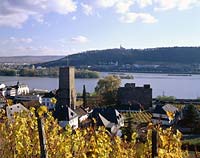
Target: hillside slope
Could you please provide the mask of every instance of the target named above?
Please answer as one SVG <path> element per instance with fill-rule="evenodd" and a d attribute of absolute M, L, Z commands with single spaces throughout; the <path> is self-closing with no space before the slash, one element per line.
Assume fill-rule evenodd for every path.
<path fill-rule="evenodd" d="M 88 51 L 76 54 L 70 55 L 61 59 L 49 62 L 46 62 L 39 65 L 44 66 L 48 66 L 46 67 L 55 66 L 64 66 L 68 65 L 79 66 L 88 65 L 92 66 L 97 65 L 104 65 L 108 64 L 117 63 L 118 65 L 135 64 L 175 64 L 173 63 L 180 64 L 199 64 L 200 62 L 200 47 L 171 47 L 169 48 L 164 48 L 142 49 L 114 49 L 98 50 Z"/>

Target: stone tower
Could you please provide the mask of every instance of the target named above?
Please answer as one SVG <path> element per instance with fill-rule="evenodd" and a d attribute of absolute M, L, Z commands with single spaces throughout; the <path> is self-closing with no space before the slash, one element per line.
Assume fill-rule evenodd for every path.
<path fill-rule="evenodd" d="M 73 67 L 61 67 L 59 70 L 59 82 L 58 99 L 58 104 L 62 106 L 67 106 L 74 110 L 76 107 L 75 108 L 76 103 L 76 99 L 75 82 L 75 68 Z"/>

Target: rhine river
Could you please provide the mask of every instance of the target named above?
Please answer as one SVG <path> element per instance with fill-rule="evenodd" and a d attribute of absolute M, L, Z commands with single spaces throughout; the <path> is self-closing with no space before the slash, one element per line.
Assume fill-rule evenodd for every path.
<path fill-rule="evenodd" d="M 166 74 L 160 74 L 140 73 L 127 73 L 134 76 L 134 79 L 122 79 L 121 86 L 124 86 L 125 83 L 136 83 L 136 86 L 143 86 L 143 84 L 150 84 L 152 89 L 153 89 L 153 97 L 155 97 L 159 95 L 174 96 L 177 98 L 183 99 L 195 99 L 200 96 L 200 75 L 183 76 L 177 75 L 178 76 L 173 75 L 173 76 Z M 33 88 L 40 89 L 52 90 L 58 88 L 58 78 L 36 77 L 21 77 L 15 76 L 17 77 L 0 76 L 0 83 L 3 83 L 7 85 L 12 85 L 17 83 L 17 81 L 28 85 L 30 89 L 35 89 Z M 77 79 L 75 80 L 76 86 L 76 91 L 81 93 L 83 88 L 83 85 L 87 86 L 86 87 L 87 92 L 93 92 L 96 85 L 99 79 Z M 108 75 L 108 73 L 103 73 L 102 71 L 101 76 L 102 77 Z"/>

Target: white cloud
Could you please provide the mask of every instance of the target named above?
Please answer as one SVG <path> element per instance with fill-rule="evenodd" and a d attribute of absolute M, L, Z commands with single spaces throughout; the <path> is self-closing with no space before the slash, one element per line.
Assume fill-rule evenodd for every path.
<path fill-rule="evenodd" d="M 115 8 L 116 6 L 116 12 L 119 13 L 124 13 L 128 12 L 130 8 L 134 3 L 134 1 L 132 0 L 122 0 L 117 2 Z"/>
<path fill-rule="evenodd" d="M 105 8 L 114 7 L 117 13 L 124 13 L 129 11 L 130 7 L 134 4 L 135 0 L 97 0 L 97 4 L 101 7 Z"/>
<path fill-rule="evenodd" d="M 155 10 L 161 11 L 162 10 L 167 10 L 174 9 L 183 10 L 192 8 L 196 6 L 200 5 L 200 1 L 198 0 L 154 0 L 155 6 Z"/>
<path fill-rule="evenodd" d="M 192 8 L 196 6 L 200 6 L 200 0 L 97 0 L 98 7 L 99 6 L 104 8 L 113 7 L 114 7 L 118 13 L 124 13 L 129 11 L 130 6 L 134 4 L 135 2 L 142 8 L 150 6 L 153 6 L 154 10 L 167 10 L 174 9 L 183 10 Z"/>
<path fill-rule="evenodd" d="M 42 2 L 46 1 L 45 2 L 47 6 L 47 10 L 54 12 L 56 12 L 62 14 L 68 14 L 68 13 L 76 11 L 77 7 L 75 2 L 72 0 L 38 0 L 40 1 L 44 1 Z"/>
<path fill-rule="evenodd" d="M 6 26 L 20 28 L 22 23 L 23 23 L 28 19 L 28 15 L 21 13 L 19 13 L 15 14 L 15 13 L 11 15 L 0 15 L 0 26 Z"/>
<path fill-rule="evenodd" d="M 141 8 L 143 8 L 149 6 L 153 4 L 153 0 L 137 0 L 137 2 Z"/>
<path fill-rule="evenodd" d="M 86 14 L 88 16 L 93 14 L 93 7 L 87 4 L 81 3 L 82 8 L 85 15 Z"/>
<path fill-rule="evenodd" d="M 131 12 L 127 13 L 121 16 L 120 21 L 124 23 L 133 23 L 137 21 L 138 20 L 143 22 L 141 23 L 153 23 L 157 22 L 157 19 L 151 15 L 147 13 L 138 13 Z"/>
<path fill-rule="evenodd" d="M 118 0 L 97 0 L 97 4 L 101 7 L 107 8 L 110 7 L 114 6 L 117 1 L 120 1 Z"/>
<path fill-rule="evenodd" d="M 82 43 L 80 44 L 84 43 L 87 43 L 89 41 L 87 37 L 83 36 L 75 36 L 77 37 L 72 37 L 71 40 L 71 42 L 76 43 Z"/>
<path fill-rule="evenodd" d="M 68 14 L 68 13 L 76 11 L 77 6 L 74 0 L 17 0 L 13 1 L 9 0 L 4 0 L 4 1 L 0 3 L 0 26 L 5 26 L 16 27 L 20 28 L 24 22 L 28 20 L 31 16 L 39 22 L 43 22 L 43 16 L 47 13 L 54 12 L 60 14 Z"/>
<path fill-rule="evenodd" d="M 147 13 L 139 13 L 138 17 L 139 17 L 140 20 L 144 23 L 156 23 L 158 20 L 154 17 L 151 15 Z"/>

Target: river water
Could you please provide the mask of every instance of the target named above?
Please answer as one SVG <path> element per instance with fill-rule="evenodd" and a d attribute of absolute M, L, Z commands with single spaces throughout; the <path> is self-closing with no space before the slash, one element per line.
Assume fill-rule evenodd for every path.
<path fill-rule="evenodd" d="M 181 99 L 183 98 L 186 99 L 195 99 L 200 96 L 200 75 L 184 76 L 176 75 L 178 76 L 173 76 L 165 74 L 160 74 L 140 73 L 127 73 L 134 76 L 134 79 L 122 79 L 121 86 L 124 86 L 125 83 L 136 83 L 136 86 L 142 86 L 145 84 L 150 84 L 152 89 L 153 89 L 153 97 L 155 97 L 159 95 L 174 96 Z M 58 88 L 58 78 L 36 77 L 21 77 L 15 76 L 17 77 L 0 76 L 0 83 L 3 83 L 7 85 L 12 85 L 17 83 L 18 82 L 28 84 L 29 88 L 32 89 L 34 88 L 41 89 L 53 90 Z M 86 90 L 89 92 L 93 92 L 96 85 L 98 81 L 98 79 L 77 79 L 75 80 L 76 86 L 76 91 L 81 93 L 83 88 L 83 85 L 86 85 Z M 109 74 L 105 72 L 101 72 L 101 77 L 108 75 Z"/>

